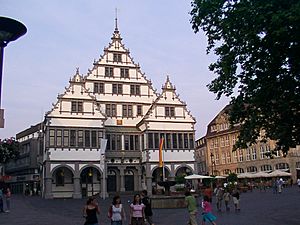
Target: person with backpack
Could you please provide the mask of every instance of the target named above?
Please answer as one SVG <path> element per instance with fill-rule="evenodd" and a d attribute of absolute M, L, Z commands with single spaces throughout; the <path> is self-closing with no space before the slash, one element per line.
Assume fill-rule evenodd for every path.
<path fill-rule="evenodd" d="M 148 197 L 147 190 L 143 190 L 141 194 L 142 199 L 142 203 L 145 205 L 145 222 L 148 222 L 149 224 L 150 225 L 154 225 L 152 218 L 153 215 L 151 203 L 151 199 Z"/>

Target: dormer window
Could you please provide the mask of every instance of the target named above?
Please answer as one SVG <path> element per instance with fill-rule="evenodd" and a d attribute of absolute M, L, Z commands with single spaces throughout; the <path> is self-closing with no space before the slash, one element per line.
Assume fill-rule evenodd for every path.
<path fill-rule="evenodd" d="M 77 113 L 79 112 L 83 112 L 83 102 L 81 101 L 72 101 L 71 104 L 71 112 Z"/>
<path fill-rule="evenodd" d="M 165 107 L 165 116 L 168 117 L 175 117 L 175 107 Z"/>
<path fill-rule="evenodd" d="M 108 77 L 113 77 L 114 73 L 113 72 L 113 67 L 105 67 L 105 76 Z"/>
<path fill-rule="evenodd" d="M 122 62 L 122 54 L 116 53 L 114 53 L 113 56 L 113 61 L 116 62 Z"/>

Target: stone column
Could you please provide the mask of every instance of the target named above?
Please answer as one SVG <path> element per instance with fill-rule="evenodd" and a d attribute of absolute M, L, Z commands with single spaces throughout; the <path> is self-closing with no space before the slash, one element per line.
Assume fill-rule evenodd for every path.
<path fill-rule="evenodd" d="M 119 170 L 120 168 L 120 192 L 125 192 L 125 180 L 124 171 L 124 167 L 120 167 Z"/>
<path fill-rule="evenodd" d="M 52 174 L 50 172 L 50 162 L 47 162 L 46 160 L 44 170 L 45 170 L 44 183 L 44 198 L 47 199 L 51 199 L 53 198 L 52 187 Z"/>
<path fill-rule="evenodd" d="M 75 177 L 73 178 L 74 182 L 74 188 L 73 197 L 74 199 L 78 199 L 82 198 L 81 189 L 80 181 L 80 177 Z"/>
<path fill-rule="evenodd" d="M 146 166 L 146 184 L 148 195 L 148 196 L 152 196 L 152 179 L 151 168 L 149 163 L 147 163 Z"/>

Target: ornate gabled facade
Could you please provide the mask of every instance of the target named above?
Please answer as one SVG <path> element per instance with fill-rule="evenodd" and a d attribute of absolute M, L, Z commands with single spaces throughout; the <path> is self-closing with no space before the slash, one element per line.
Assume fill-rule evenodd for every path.
<path fill-rule="evenodd" d="M 278 152 L 273 158 L 271 158 L 265 154 L 268 153 L 275 147 L 275 140 L 270 140 L 264 141 L 258 140 L 256 144 L 250 146 L 246 149 L 240 149 L 233 151 L 233 147 L 238 137 L 240 127 L 236 125 L 230 128 L 228 114 L 228 110 L 230 110 L 230 106 L 228 104 L 209 124 L 207 127 L 207 133 L 205 137 L 206 141 L 206 158 L 208 163 L 207 168 L 210 174 L 217 175 L 226 175 L 230 173 L 234 173 L 238 174 L 243 173 L 255 173 L 260 171 L 267 172 L 278 170 L 288 171 L 292 173 L 292 178 L 295 182 L 297 177 L 300 177 L 300 156 L 299 145 L 296 149 L 291 149 L 287 157 L 283 157 L 282 153 Z"/>
<path fill-rule="evenodd" d="M 134 62 L 129 51 L 124 45 L 116 23 L 116 27 L 108 47 L 104 48 L 104 53 L 99 60 L 95 60 L 92 68 L 83 76 L 79 74 L 79 68 L 63 94 L 59 95 L 51 111 L 46 114 L 45 121 L 45 135 L 44 180 L 43 190 L 45 198 L 68 197 L 78 198 L 99 193 L 103 196 L 108 192 L 126 192 L 139 191 L 146 188 L 150 191 L 157 186 L 157 182 L 161 177 L 158 169 L 159 141 L 163 136 L 165 140 L 164 149 L 164 166 L 167 179 L 174 179 L 176 175 L 195 171 L 194 152 L 194 128 L 195 120 L 187 109 L 186 103 L 180 100 L 175 87 L 168 77 L 162 88 L 162 93 L 158 94 L 151 83 L 141 71 L 140 66 Z M 107 140 L 105 159 L 101 157 L 100 144 Z"/>

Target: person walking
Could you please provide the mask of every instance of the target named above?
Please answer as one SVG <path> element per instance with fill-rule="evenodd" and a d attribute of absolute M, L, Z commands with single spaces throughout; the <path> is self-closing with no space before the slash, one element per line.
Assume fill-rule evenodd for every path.
<path fill-rule="evenodd" d="M 299 188 L 300 191 L 300 178 L 297 179 L 297 184 Z"/>
<path fill-rule="evenodd" d="M 125 211 L 121 202 L 120 196 L 116 195 L 113 199 L 112 205 L 109 208 L 108 217 L 109 217 L 111 221 L 111 225 L 122 225 L 123 221 L 127 220 L 126 219 L 125 215 Z"/>
<path fill-rule="evenodd" d="M 281 177 L 278 181 L 278 185 L 277 183 L 278 189 L 278 193 L 281 194 L 282 192 L 283 187 L 283 183 L 284 183 L 282 178 Z"/>
<path fill-rule="evenodd" d="M 216 203 L 218 211 L 221 211 L 222 203 L 223 199 L 224 189 L 220 186 L 219 186 L 216 191 Z"/>
<path fill-rule="evenodd" d="M 5 193 L 5 197 L 6 207 L 6 211 L 5 212 L 9 213 L 10 211 L 10 206 L 11 192 L 9 188 L 7 186 Z"/>
<path fill-rule="evenodd" d="M 240 195 L 238 190 L 236 189 L 235 189 L 232 194 L 233 202 L 235 207 L 235 211 L 240 211 Z"/>
<path fill-rule="evenodd" d="M 140 194 L 135 194 L 134 197 L 133 201 L 130 206 L 130 218 L 129 225 L 144 225 L 145 215 L 145 205 L 141 202 L 141 198 Z"/>
<path fill-rule="evenodd" d="M 148 196 L 147 190 L 143 190 L 141 194 L 142 200 L 142 202 L 145 206 L 145 221 L 150 225 L 154 225 L 152 218 L 153 215 L 151 203 L 151 199 Z"/>
<path fill-rule="evenodd" d="M 193 196 L 189 190 L 188 189 L 185 193 L 185 200 L 189 214 L 189 220 L 188 225 L 197 225 L 196 217 L 197 211 L 197 205 L 195 197 Z"/>
<path fill-rule="evenodd" d="M 3 205 L 3 192 L 1 187 L 0 190 L 0 213 L 3 213 L 4 212 Z"/>
<path fill-rule="evenodd" d="M 215 221 L 217 218 L 212 213 L 212 209 L 210 201 L 209 203 L 209 199 L 206 195 L 205 197 L 204 195 L 203 200 L 201 204 L 203 210 L 202 217 L 202 223 L 200 224 L 205 225 L 205 221 L 206 223 L 207 221 L 214 225 L 216 225 Z"/>
<path fill-rule="evenodd" d="M 84 216 L 86 220 L 84 224 L 85 225 L 98 225 L 98 221 L 97 214 L 101 213 L 99 211 L 99 209 L 98 204 L 96 200 L 96 199 L 91 197 L 91 198 L 88 199 L 85 206 L 84 207 L 83 212 L 83 216 Z"/>
<path fill-rule="evenodd" d="M 223 195 L 224 203 L 225 203 L 226 211 L 230 211 L 229 203 L 230 199 L 230 194 L 228 190 L 229 189 L 225 189 L 225 191 Z"/>

